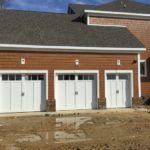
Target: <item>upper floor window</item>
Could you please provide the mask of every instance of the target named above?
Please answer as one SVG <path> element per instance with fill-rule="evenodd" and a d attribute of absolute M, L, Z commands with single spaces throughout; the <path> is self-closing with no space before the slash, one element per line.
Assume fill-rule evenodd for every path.
<path fill-rule="evenodd" d="M 146 60 L 140 60 L 140 69 L 141 77 L 146 77 L 147 75 L 147 67 Z"/>

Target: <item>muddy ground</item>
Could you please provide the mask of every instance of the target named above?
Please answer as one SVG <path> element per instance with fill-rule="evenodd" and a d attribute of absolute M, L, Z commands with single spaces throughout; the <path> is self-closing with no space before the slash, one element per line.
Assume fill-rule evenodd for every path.
<path fill-rule="evenodd" d="M 51 117 L 53 116 L 37 117 L 26 117 L 0 118 L 0 150 L 10 149 L 11 150 L 16 150 L 25 149 L 29 150 L 31 149 L 36 150 L 40 149 L 45 150 L 47 149 L 52 150 L 91 150 L 110 150 L 150 150 L 150 113 L 146 112 L 110 112 L 106 112 L 104 113 L 100 113 L 88 115 L 83 115 L 61 116 Z"/>

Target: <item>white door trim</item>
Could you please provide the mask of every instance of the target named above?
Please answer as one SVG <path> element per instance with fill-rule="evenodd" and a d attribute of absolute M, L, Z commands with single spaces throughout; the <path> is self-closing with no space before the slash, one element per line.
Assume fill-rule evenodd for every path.
<path fill-rule="evenodd" d="M 46 76 L 46 80 L 45 78 L 46 82 L 46 100 L 48 100 L 48 70 L 0 70 L 0 74 L 39 74 L 37 73 L 41 74 L 45 74 Z"/>
<path fill-rule="evenodd" d="M 135 96 L 134 95 L 134 91 L 133 84 L 134 86 L 133 81 L 133 70 L 105 70 L 105 75 L 104 73 L 105 78 L 104 76 L 105 80 L 105 98 L 106 96 L 106 92 L 107 88 L 106 90 L 107 75 L 109 73 L 117 73 L 115 74 L 120 73 L 127 73 L 131 75 L 131 89 L 130 87 L 131 91 L 130 90 L 131 94 L 131 97 Z M 131 108 L 132 106 L 132 98 L 131 100 Z"/>
<path fill-rule="evenodd" d="M 99 92 L 100 87 L 99 84 L 100 86 L 99 77 L 99 70 L 54 70 L 54 98 L 56 101 L 56 84 L 57 80 L 56 75 L 59 74 L 71 74 L 71 73 L 75 74 L 80 73 L 84 73 L 97 74 L 97 110 L 98 108 L 98 100 L 100 95 Z"/>
<path fill-rule="evenodd" d="M 137 96 L 141 97 L 141 76 L 140 63 L 140 53 L 137 54 L 138 66 L 138 93 L 139 95 Z"/>

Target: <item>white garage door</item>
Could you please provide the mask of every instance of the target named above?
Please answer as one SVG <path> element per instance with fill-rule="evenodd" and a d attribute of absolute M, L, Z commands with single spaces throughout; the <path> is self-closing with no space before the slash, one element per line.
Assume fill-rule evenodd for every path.
<path fill-rule="evenodd" d="M 131 89 L 130 74 L 107 74 L 106 88 L 106 92 L 107 108 L 108 108 L 131 107 Z"/>
<path fill-rule="evenodd" d="M 59 74 L 57 75 L 56 92 L 56 109 L 59 110 L 63 110 L 80 109 L 92 109 L 97 108 L 97 78 L 96 74 Z"/>
<path fill-rule="evenodd" d="M 38 111 L 42 111 L 46 110 L 46 102 L 45 76 L 41 74 L 17 74 L 3 74 L 1 75 L 0 76 L 0 112 L 21 112 Z"/>

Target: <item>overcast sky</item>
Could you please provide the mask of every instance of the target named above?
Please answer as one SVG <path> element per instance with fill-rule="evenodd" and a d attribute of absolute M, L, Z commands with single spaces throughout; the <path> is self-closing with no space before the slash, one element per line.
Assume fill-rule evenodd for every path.
<path fill-rule="evenodd" d="M 65 13 L 67 10 L 68 4 L 70 3 L 87 4 L 93 4 L 95 5 L 107 3 L 113 1 L 111 0 L 6 0 L 7 2 L 7 3 L 6 7 L 10 9 L 25 10 L 41 11 L 48 12 L 61 12 Z M 136 1 L 147 4 L 150 4 L 150 0 L 134 0 L 132 1 Z"/>

